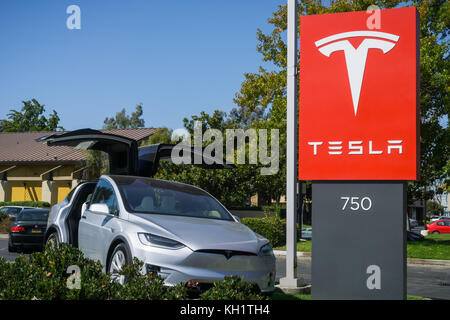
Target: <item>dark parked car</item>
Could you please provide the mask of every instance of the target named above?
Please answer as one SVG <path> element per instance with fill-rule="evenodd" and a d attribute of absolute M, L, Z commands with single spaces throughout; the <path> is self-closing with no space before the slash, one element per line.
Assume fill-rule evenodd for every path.
<path fill-rule="evenodd" d="M 25 209 L 34 209 L 33 207 L 15 206 L 2 206 L 4 207 L 0 207 L 0 216 L 2 212 L 6 214 L 10 217 L 16 217 Z"/>
<path fill-rule="evenodd" d="M 16 218 L 12 217 L 11 219 L 14 223 L 11 228 L 9 235 L 8 250 L 10 252 L 15 252 L 19 250 L 32 249 L 42 249 L 44 240 L 44 235 L 46 230 L 49 211 L 48 209 L 24 209 Z"/>
<path fill-rule="evenodd" d="M 411 231 L 407 231 L 407 241 L 422 241 L 426 238 L 421 234 L 416 232 Z"/>

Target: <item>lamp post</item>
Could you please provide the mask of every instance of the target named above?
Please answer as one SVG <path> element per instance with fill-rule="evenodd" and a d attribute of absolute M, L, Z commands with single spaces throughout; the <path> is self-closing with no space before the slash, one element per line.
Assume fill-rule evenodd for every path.
<path fill-rule="evenodd" d="M 286 205 L 286 276 L 280 279 L 280 287 L 285 288 L 297 288 L 301 286 L 301 281 L 297 277 L 297 258 L 296 254 L 297 232 L 296 223 L 297 225 L 297 196 L 298 192 L 297 188 L 298 176 L 297 172 L 298 164 L 297 156 L 298 145 L 297 112 L 296 114 L 297 101 L 297 0 L 288 0 L 287 47 L 287 158 Z"/>

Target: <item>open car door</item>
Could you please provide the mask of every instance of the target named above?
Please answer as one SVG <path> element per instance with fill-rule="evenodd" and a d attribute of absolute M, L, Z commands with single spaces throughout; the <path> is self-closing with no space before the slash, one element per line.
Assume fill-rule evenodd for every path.
<path fill-rule="evenodd" d="M 117 135 L 102 133 L 101 131 L 89 129 L 81 129 L 65 133 L 58 133 L 36 139 L 36 141 L 42 141 L 46 142 L 48 146 L 68 146 L 84 150 L 99 150 L 108 154 L 109 158 L 109 170 L 111 174 L 126 175 L 137 175 L 138 171 L 138 151 L 137 142 L 133 139 Z"/>
<path fill-rule="evenodd" d="M 35 140 L 45 142 L 50 146 L 68 146 L 84 150 L 99 150 L 107 153 L 109 157 L 109 173 L 120 175 L 133 175 L 147 177 L 153 177 L 156 173 L 158 169 L 160 161 L 167 161 L 172 162 L 172 151 L 175 145 L 171 144 L 158 144 L 150 145 L 138 148 L 137 141 L 119 135 L 107 134 L 97 130 L 87 129 L 82 129 L 64 133 L 58 133 L 42 137 Z M 225 161 L 215 161 L 215 158 L 206 158 L 203 154 L 203 150 L 197 150 L 192 147 L 184 147 L 182 155 L 190 157 L 193 165 L 205 168 L 217 169 L 230 168 L 235 168 L 235 164 L 230 164 Z M 196 155 L 201 156 L 202 162 L 196 165 L 193 160 Z"/>
<path fill-rule="evenodd" d="M 137 175 L 142 176 L 151 177 L 155 175 L 158 169 L 160 161 L 172 162 L 172 151 L 176 145 L 172 144 L 155 144 L 141 147 L 140 147 L 138 152 L 139 156 L 138 165 L 139 170 Z M 193 147 L 184 146 L 181 150 L 182 151 L 180 156 L 186 156 L 191 159 L 189 163 L 202 168 L 215 169 L 226 169 L 235 168 L 234 164 L 227 163 L 224 159 L 219 159 L 212 157 L 208 157 L 203 154 L 203 149 L 197 150 Z M 194 158 L 196 157 L 202 159 L 201 163 L 195 163 Z"/>

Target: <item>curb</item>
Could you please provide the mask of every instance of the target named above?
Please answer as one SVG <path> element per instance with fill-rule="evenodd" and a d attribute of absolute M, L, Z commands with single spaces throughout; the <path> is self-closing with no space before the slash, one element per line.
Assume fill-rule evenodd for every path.
<path fill-rule="evenodd" d="M 0 234 L 0 239 L 8 239 L 9 237 L 9 235 L 7 234 Z"/>
<path fill-rule="evenodd" d="M 423 265 L 440 266 L 449 266 L 450 268 L 450 260 L 444 260 L 426 259 L 408 258 L 407 260 L 407 264 Z"/>
<path fill-rule="evenodd" d="M 297 257 L 302 257 L 311 258 L 311 252 L 297 252 Z M 275 250 L 273 251 L 275 256 L 286 256 L 286 251 Z"/>
<path fill-rule="evenodd" d="M 282 287 L 282 286 L 278 284 L 279 285 L 275 285 L 275 292 L 281 292 L 285 294 L 311 294 L 311 284 L 308 284 L 301 287 Z"/>
<path fill-rule="evenodd" d="M 407 258 L 407 264 L 410 265 L 419 265 L 440 266 L 449 266 L 450 268 L 450 260 L 443 260 L 427 259 Z M 297 257 L 300 258 L 306 258 L 310 259 L 311 257 L 311 252 L 297 252 Z M 274 250 L 274 255 L 277 256 L 286 256 L 286 251 Z"/>

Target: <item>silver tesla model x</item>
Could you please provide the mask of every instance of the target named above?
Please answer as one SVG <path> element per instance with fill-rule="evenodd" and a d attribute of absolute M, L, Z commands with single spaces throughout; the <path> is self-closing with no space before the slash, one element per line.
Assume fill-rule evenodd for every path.
<path fill-rule="evenodd" d="M 274 290 L 275 270 L 275 259 L 269 241 L 242 224 L 217 200 L 204 190 L 186 184 L 149 178 L 156 170 L 157 162 L 167 156 L 168 145 L 151 146 L 145 150 L 132 150 L 133 144 L 124 147 L 124 138 L 88 129 L 78 130 L 80 131 L 41 138 L 50 145 L 88 146 L 87 149 L 104 150 L 110 154 L 110 174 L 101 176 L 98 182 L 83 182 L 76 186 L 63 201 L 53 207 L 49 215 L 48 228 L 45 237 L 46 242 L 67 242 L 80 249 L 87 257 L 100 261 L 104 267 L 104 271 L 112 273 L 120 282 L 126 281 L 116 273 L 135 257 L 144 262 L 144 272 L 154 272 L 164 278 L 167 285 L 174 285 L 182 282 L 203 285 L 222 279 L 228 275 L 238 275 L 258 286 L 261 291 L 270 291 Z M 132 155 L 139 155 L 139 161 L 133 161 Z"/>

